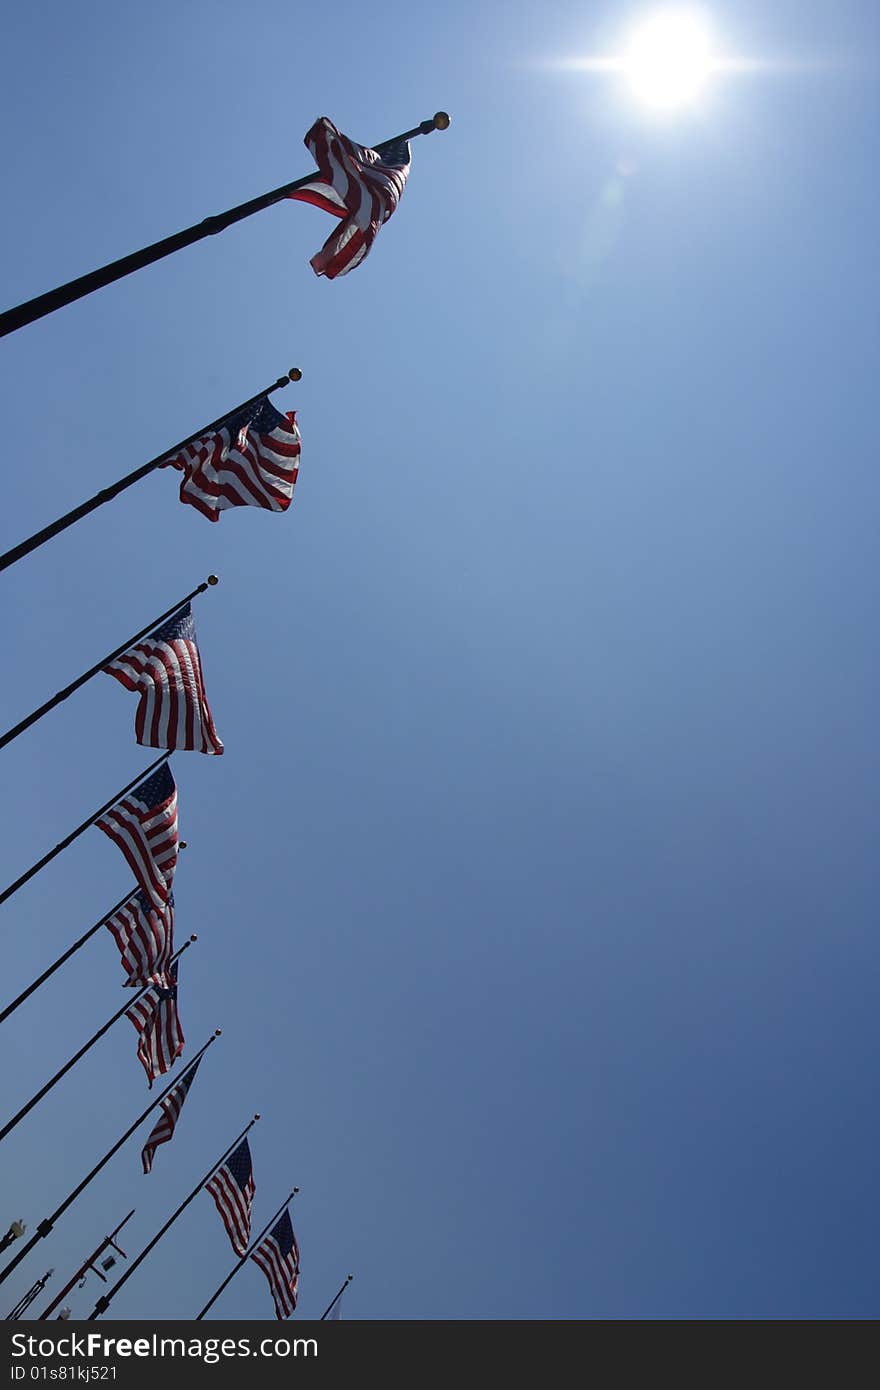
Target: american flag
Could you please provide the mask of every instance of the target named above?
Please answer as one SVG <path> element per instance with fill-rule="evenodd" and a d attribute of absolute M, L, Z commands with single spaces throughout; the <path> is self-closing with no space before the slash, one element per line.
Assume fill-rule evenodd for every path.
<path fill-rule="evenodd" d="M 152 983 L 168 986 L 168 969 L 173 950 L 174 894 L 160 912 L 140 890 L 106 922 L 119 950 L 122 965 L 127 977 L 125 985 L 138 987 Z"/>
<path fill-rule="evenodd" d="M 168 987 L 158 984 L 151 985 L 144 993 L 126 1012 L 126 1016 L 131 1022 L 139 1035 L 137 1055 L 145 1069 L 150 1088 L 156 1076 L 167 1072 L 184 1049 L 185 1042 L 180 1023 L 177 1006 L 177 984 L 178 964 L 175 960 L 170 967 Z"/>
<path fill-rule="evenodd" d="M 206 1185 L 206 1189 L 213 1198 L 229 1236 L 234 1251 L 240 1258 L 245 1256 L 250 1236 L 251 1211 L 255 1189 L 249 1145 L 246 1137 L 218 1170 Z"/>
<path fill-rule="evenodd" d="M 320 117 L 303 139 L 318 167 L 320 178 L 289 194 L 290 198 L 308 202 L 342 219 L 341 223 L 310 262 L 316 274 L 332 279 L 347 273 L 360 263 L 370 251 L 380 226 L 389 219 L 398 206 L 410 170 L 410 149 L 407 141 L 386 145 L 379 151 L 358 145 L 340 133 L 328 118 Z"/>
<path fill-rule="evenodd" d="M 277 512 L 285 511 L 291 503 L 298 472 L 301 444 L 295 411 L 282 415 L 265 396 L 245 411 L 227 420 L 216 430 L 185 446 L 180 453 L 162 463 L 160 467 L 174 467 L 185 474 L 180 487 L 180 501 L 194 506 L 211 521 L 217 521 L 222 510 L 236 506 L 251 505 Z"/>
<path fill-rule="evenodd" d="M 292 1226 L 289 1210 L 285 1209 L 283 1215 L 253 1253 L 251 1257 L 266 1275 L 274 1301 L 277 1319 L 285 1319 L 295 1310 L 297 1301 L 299 1266 L 299 1249 Z"/>
<path fill-rule="evenodd" d="M 151 1170 L 153 1160 L 157 1147 L 161 1144 L 169 1142 L 173 1136 L 178 1118 L 191 1085 L 200 1064 L 200 1058 L 176 1087 L 165 1097 L 160 1106 L 160 1117 L 150 1134 L 142 1151 L 142 1162 L 144 1174 L 148 1174 Z"/>
<path fill-rule="evenodd" d="M 143 891 L 156 909 L 162 911 L 169 901 L 178 852 L 177 794 L 175 783 L 166 762 L 161 767 L 95 822 L 120 848 Z"/>
<path fill-rule="evenodd" d="M 152 634 L 129 649 L 102 669 L 113 676 L 128 690 L 140 695 L 135 721 L 136 741 L 146 746 L 197 751 L 208 754 L 223 754 L 223 745 L 217 733 L 207 701 L 191 606 L 189 602 Z"/>

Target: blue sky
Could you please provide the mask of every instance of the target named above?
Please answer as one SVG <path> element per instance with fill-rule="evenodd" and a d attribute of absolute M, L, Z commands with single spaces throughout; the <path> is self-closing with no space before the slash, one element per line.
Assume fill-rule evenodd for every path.
<path fill-rule="evenodd" d="M 5 173 L 0 302 L 20 301 L 309 170 L 301 137 L 320 113 L 370 143 L 447 108 L 452 129 L 417 141 L 404 202 L 361 269 L 331 285 L 308 268 L 331 223 L 317 209 L 287 203 L 3 340 L 6 548 L 297 364 L 305 377 L 274 400 L 299 412 L 304 454 L 293 508 L 282 518 L 243 508 L 213 525 L 177 502 L 175 476 L 160 472 L 2 576 L 5 649 L 4 729 L 215 570 L 222 580 L 195 608 L 208 692 L 226 755 L 173 757 L 186 851 L 176 878 L 178 934 L 200 934 L 181 966 L 181 1015 L 191 1053 L 220 1025 L 176 1132 L 145 1179 L 134 1138 L 1 1291 L 8 1306 L 51 1265 L 60 1281 L 134 1205 L 124 1248 L 136 1253 L 256 1109 L 252 1140 L 260 1226 L 294 1183 L 303 1268 L 299 1316 L 317 1317 L 350 1269 L 345 1315 L 363 1319 L 877 1317 L 876 1114 L 876 528 L 878 12 L 867 0 L 710 4 L 730 50 L 769 60 L 765 71 L 719 80 L 703 104 L 675 119 L 649 119 L 609 76 L 566 70 L 556 60 L 609 49 L 643 7 L 572 3 L 354 7 L 205 3 L 114 5 L 21 7 L 8 21 L 0 135 Z M 152 759 L 133 740 L 134 701 L 108 678 L 96 680 L 2 753 L 7 805 L 2 877 L 8 883 Z M 36 1226 L 147 1102 L 132 1029 L 122 1021 L 1 1147 L 5 1216 Z M 4 997 L 11 997 L 127 890 L 123 857 L 93 829 L 4 907 Z M 104 932 L 3 1027 L 2 1113 L 10 1115 L 121 1002 L 119 959 Z M 193 1317 L 233 1259 L 212 1203 L 201 1195 L 113 1303 L 118 1318 Z M 260 1271 L 246 1268 L 212 1311 L 222 1318 L 269 1318 L 272 1305 Z M 71 1306 L 84 1318 L 98 1293 L 94 1279 Z"/>

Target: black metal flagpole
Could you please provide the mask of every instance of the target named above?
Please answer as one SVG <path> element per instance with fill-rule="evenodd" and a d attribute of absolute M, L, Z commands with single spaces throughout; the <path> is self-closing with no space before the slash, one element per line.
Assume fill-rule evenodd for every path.
<path fill-rule="evenodd" d="M 54 1273 L 54 1269 L 49 1269 L 43 1277 L 37 1280 L 34 1284 L 4 1319 L 8 1321 L 21 1319 L 25 1311 L 38 1296 Z"/>
<path fill-rule="evenodd" d="M 107 913 L 74 943 L 49 967 L 0 1013 L 0 1024 L 6 1019 L 77 951 L 111 918 L 132 898 L 138 888 L 133 888 Z"/>
<path fill-rule="evenodd" d="M 315 171 L 296 180 L 199 223 L 0 314 L 0 336 L 6 335 L 138 270 L 254 214 L 282 200 L 298 189 L 314 181 L 318 175 Z M 378 150 L 401 141 L 448 128 L 451 118 L 444 112 L 437 112 L 434 117 L 403 133 L 373 147 Z"/>
<path fill-rule="evenodd" d="M 349 1274 L 341 1287 L 321 1316 L 320 1320 L 326 1320 L 329 1314 L 344 1292 L 348 1285 L 353 1280 L 353 1275 Z"/>
<path fill-rule="evenodd" d="M 213 1304 L 252 1254 L 268 1231 L 281 1216 L 285 1209 L 299 1191 L 299 1187 L 294 1187 L 284 1201 L 259 1234 L 251 1243 L 245 1253 L 235 1265 L 197 1316 L 195 1320 L 201 1320 Z"/>
<path fill-rule="evenodd" d="M 145 780 L 164 762 L 170 757 L 170 752 L 165 752 L 144 771 L 131 781 L 70 834 L 61 841 L 18 879 L 0 894 L 0 905 L 4 902 L 105 813 L 114 806 L 131 790 Z"/>
<path fill-rule="evenodd" d="M 219 1028 L 182 1070 L 149 1104 L 111 1148 L 53 1212 L 38 1225 L 34 1234 L 0 1273 L 0 1284 L 2 1284 L 40 1240 L 48 1236 L 59 1219 L 135 1131 L 151 1111 L 155 1109 L 197 1064 L 207 1049 L 221 1034 Z"/>
<path fill-rule="evenodd" d="M 205 581 L 101 660 L 0 737 L 0 750 L 7 745 L 51 710 L 61 703 L 117 657 L 126 651 L 139 639 L 155 630 L 165 619 L 169 618 L 191 600 L 219 582 L 217 575 L 209 575 Z"/>
<path fill-rule="evenodd" d="M 119 1225 L 107 1236 L 103 1240 L 96 1249 L 83 1263 L 65 1286 L 39 1316 L 39 1320 L 48 1320 L 55 1309 L 78 1281 L 85 1276 L 90 1268 L 103 1282 L 107 1282 L 106 1276 L 95 1266 L 95 1262 L 107 1247 L 111 1246 L 126 1259 L 125 1253 L 115 1241 L 115 1237 L 135 1212 L 133 1208 Z"/>
<path fill-rule="evenodd" d="M 120 1018 L 153 986 L 145 985 L 130 998 L 64 1065 L 0 1130 L 0 1143 L 30 1111 L 112 1026 Z M 171 958 L 170 964 L 196 941 L 197 937 L 193 935 Z"/>
<path fill-rule="evenodd" d="M 110 1290 L 97 1300 L 95 1307 L 87 1320 L 95 1320 L 107 1310 L 113 1297 L 146 1257 L 170 1227 L 205 1186 L 215 1172 L 224 1162 L 259 1119 L 260 1115 L 256 1114 L 223 1154 L 211 1167 L 199 1183 L 184 1200 Z"/>
<path fill-rule="evenodd" d="M 190 435 L 113 484 L 101 490 L 85 502 L 0 556 L 0 571 L 4 570 L 41 546 L 77 521 L 113 498 L 160 466 L 163 461 L 178 453 L 190 443 L 218 429 L 229 419 L 241 413 L 270 393 L 302 378 L 302 371 L 293 367 L 286 376 L 280 377 L 272 384 L 208 424 L 201 427 Z"/>

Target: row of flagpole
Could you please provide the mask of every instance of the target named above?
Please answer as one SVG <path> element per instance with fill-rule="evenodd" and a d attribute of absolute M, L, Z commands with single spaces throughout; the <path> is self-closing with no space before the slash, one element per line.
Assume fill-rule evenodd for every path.
<path fill-rule="evenodd" d="M 147 992 L 150 986 L 145 984 L 133 999 L 130 1005 L 127 1003 L 114 1013 L 100 1029 L 92 1036 L 87 1043 L 83 1045 L 53 1077 L 34 1095 L 0 1131 L 0 1141 L 26 1116 L 41 1099 L 43 1099 L 54 1086 L 85 1054 L 108 1030 L 124 1013 L 130 1015 L 130 1011 Z M 205 1179 L 197 1186 L 186 1200 L 181 1205 L 150 1244 L 144 1250 L 135 1262 L 126 1273 L 123 1279 L 117 1282 L 113 1290 L 109 1291 L 105 1297 L 103 1303 L 99 1302 L 93 1316 L 99 1316 L 101 1312 L 105 1311 L 115 1291 L 130 1275 L 142 1260 L 152 1249 L 161 1237 L 173 1223 L 197 1193 L 205 1186 L 210 1175 L 210 1172 Z M 76 942 L 73 947 L 69 948 L 55 965 L 44 972 L 42 976 L 24 991 L 0 1016 L 0 1020 L 6 1017 L 26 998 L 43 982 L 77 949 L 87 941 L 95 932 L 99 927 L 107 921 L 106 916 L 97 923 Z M 181 1075 L 179 1080 L 173 1082 L 163 1095 L 168 1096 L 180 1091 L 182 1085 L 188 1084 L 187 1077 L 191 1080 L 200 1059 L 201 1054 L 199 1054 Z M 102 662 L 87 673 L 64 692 L 62 692 L 62 697 L 65 697 L 92 675 L 103 668 L 106 663 Z M 193 936 L 184 946 L 171 957 L 168 963 L 169 967 L 175 962 L 196 938 Z M 27 1297 L 26 1302 L 28 1306 L 46 1281 L 44 1280 L 34 1287 Z M 204 591 L 209 585 L 203 584 L 191 594 L 186 596 L 180 603 L 185 604 L 197 593 Z M 175 605 L 175 607 L 164 614 L 156 621 L 158 622 L 167 617 L 169 613 L 176 613 L 181 605 Z M 24 1310 L 24 1302 L 9 1316 L 17 1318 Z M 132 896 L 131 892 L 116 905 L 116 910 L 126 904 Z M 46 707 L 41 707 L 40 713 L 45 712 L 55 704 L 60 701 L 56 697 L 56 700 L 48 702 Z M 117 650 L 111 655 L 116 656 L 121 652 L 126 650 L 130 644 L 126 644 Z M 18 1261 L 16 1258 L 3 1274 L 4 1279 L 7 1273 L 9 1273 Z M 38 1236 L 45 1233 L 45 1224 L 38 1229 Z M 243 1136 L 247 1131 L 245 1129 L 235 1142 L 239 1144 Z M 84 825 L 92 823 L 98 817 L 91 817 Z M 233 1271 L 234 1274 L 244 1261 L 243 1258 Z M 27 875 L 23 876 L 23 882 L 32 875 L 30 870 Z M 20 1258 L 27 1254 L 27 1249 L 20 1251 Z M 135 636 L 138 637 L 142 636 L 142 634 L 150 629 L 144 629 Z M 167 753 L 162 759 L 158 760 L 160 765 L 167 758 Z M 66 841 L 62 842 L 62 845 L 70 841 L 72 837 L 67 837 Z M 251 1250 L 247 1250 L 244 1258 L 251 1253 Z M 148 775 L 155 768 L 151 768 L 147 770 Z M 221 1288 L 214 1297 L 217 1297 L 222 1290 Z M 258 1246 L 259 1240 L 252 1245 Z M 273 1296 L 276 1293 L 273 1286 Z M 214 1171 L 215 1164 L 210 1171 Z M 293 1306 L 295 1306 L 295 1297 L 293 1301 Z M 178 842 L 183 844 L 185 848 L 185 842 Z M 113 658 L 108 657 L 107 661 Z M 41 865 L 45 861 L 40 861 Z M 98 815 L 103 814 L 100 811 Z M 158 1102 L 161 1103 L 161 1097 Z M 36 872 L 37 865 L 34 869 Z M 248 1130 L 251 1126 L 247 1126 Z M 264 1231 L 261 1235 L 265 1235 Z M 235 1144 L 231 1147 L 234 1148 Z"/>
<path fill-rule="evenodd" d="M 0 1283 L 4 1282 L 40 1239 L 47 1237 L 54 1228 L 55 1224 L 152 1110 L 162 1102 L 174 1088 L 180 1085 L 187 1075 L 192 1076 L 205 1052 L 221 1033 L 217 1030 L 183 1071 L 139 1117 L 51 1215 L 40 1223 L 31 1239 L 13 1258 L 0 1274 Z M 88 1320 L 95 1320 L 106 1312 L 116 1294 L 198 1194 L 206 1188 L 211 1178 L 239 1145 L 260 1117 L 256 1114 L 183 1200 L 108 1292 L 98 1299 Z M 193 1320 L 201 1320 L 249 1258 L 253 1257 L 266 1235 L 299 1191 L 295 1186 L 258 1235 L 250 1241 L 245 1251 Z M 86 1262 L 41 1316 L 47 1318 L 83 1271 L 90 1266 L 106 1245 L 112 1243 L 123 1221 Z M 328 1317 L 353 1276 L 349 1275 L 339 1291 L 322 1315 L 322 1320 Z M 21 1314 L 14 1309 L 9 1318 L 17 1318 Z"/>
<path fill-rule="evenodd" d="M 212 1176 L 244 1139 L 253 1126 L 261 1117 L 256 1113 L 218 1160 L 209 1168 L 205 1175 L 180 1204 L 107 1293 L 103 1295 L 97 1300 L 88 1320 L 95 1320 L 107 1311 L 114 1296 L 127 1281 L 186 1208 L 207 1185 Z"/>
<path fill-rule="evenodd" d="M 396 208 L 409 170 L 409 139 L 449 127 L 449 116 L 439 111 L 435 117 L 369 150 L 353 144 L 323 116 L 308 133 L 305 142 L 319 170 L 60 287 L 0 315 L 0 337 L 289 196 L 311 202 L 343 219 L 342 228 L 311 261 L 316 273 L 332 278 L 348 272 L 367 255 L 378 228 Z M 1 750 L 103 670 L 142 696 L 135 725 L 138 742 L 167 749 L 151 765 L 0 893 L 2 905 L 95 822 L 122 847 L 144 892 L 149 888 L 118 833 L 102 818 L 118 809 L 128 793 L 164 776 L 172 788 L 173 838 L 167 875 L 157 861 L 150 867 L 162 877 L 156 894 L 170 912 L 170 884 L 178 849 L 187 847 L 176 835 L 176 787 L 165 765 L 177 746 L 214 754 L 223 752 L 205 699 L 189 603 L 217 581 L 214 575 L 0 736 Z M 296 369 L 117 481 L 0 556 L 0 570 L 10 567 L 159 467 L 173 466 L 185 474 L 179 495 L 215 522 L 224 507 L 251 504 L 282 512 L 290 503 L 298 465 L 299 437 L 293 413 L 284 418 L 267 402 L 270 394 L 303 375 Z M 295 1187 L 258 1236 L 250 1241 L 250 1210 L 254 1189 L 247 1135 L 260 1116 L 256 1114 L 110 1289 L 97 1300 L 90 1319 L 102 1316 L 116 1294 L 202 1189 L 212 1194 L 239 1259 L 196 1318 L 201 1320 L 250 1257 L 268 1277 L 279 1318 L 295 1309 L 300 1253 L 290 1224 L 289 1205 L 299 1189 Z M 201 743 L 187 730 L 180 744 L 176 732 L 144 732 L 146 689 L 125 666 L 140 639 L 156 642 L 174 622 L 187 627 L 196 661 Z M 156 1146 L 169 1140 L 200 1060 L 220 1034 L 219 1028 L 19 1250 L 0 1273 L 2 1284 L 100 1172 L 151 1111 L 160 1108 L 162 1114 L 143 1151 L 144 1172 L 149 1172 Z M 163 961 L 162 988 L 153 976 L 145 982 L 132 973 L 127 982 L 141 987 L 0 1129 L 0 1143 L 124 1013 L 136 1024 L 136 1007 L 150 991 L 176 999 L 176 962 L 196 939 L 195 935 Z M 139 890 L 133 889 L 0 1012 L 2 1023 L 105 925 L 112 925 Z M 234 1228 L 237 1214 L 224 1211 L 222 1174 L 229 1176 L 238 1160 L 247 1165 L 246 1219 Z M 139 1054 L 149 1078 L 170 1069 L 183 1047 L 182 1032 L 172 1054 L 155 1062 Z M 352 206 L 350 169 L 337 178 L 339 159 L 351 163 L 361 187 Z M 339 1300 L 351 1279 L 349 1275 L 322 1315 L 322 1320 L 339 1316 Z M 281 1257 L 284 1275 L 280 1287 L 266 1263 Z M 371 190 L 372 221 L 363 223 L 364 190 Z M 78 1275 L 41 1316 L 49 1316 Z M 82 1269 L 91 1268 L 98 1253 L 114 1240 L 111 1235 Z"/>
<path fill-rule="evenodd" d="M 62 1216 L 96 1177 L 152 1111 L 157 1108 L 176 1086 L 180 1084 L 187 1074 L 191 1074 L 203 1055 L 222 1033 L 218 1028 L 175 1079 L 170 1082 L 160 1094 L 156 1096 L 86 1175 L 51 1213 L 39 1223 L 31 1237 L 0 1272 L 0 1285 L 4 1282 L 41 1239 L 48 1237 Z"/>
<path fill-rule="evenodd" d="M 166 620 L 180 613 L 191 600 L 219 581 L 212 575 L 188 594 L 69 684 L 0 737 L 0 749 L 8 744 L 69 697 L 93 676 L 106 669 L 112 661 L 126 652 L 139 640 L 158 627 Z M 6 901 L 63 850 L 138 784 L 142 782 L 166 762 L 168 757 L 167 751 L 151 764 L 141 776 L 121 789 L 119 793 L 90 816 L 0 894 L 0 903 Z M 31 1098 L 0 1130 L 0 1142 L 12 1131 L 123 1014 L 128 1014 L 132 1006 L 145 995 L 149 986 L 145 984 L 132 1001 L 121 1006 L 106 1022 Z M 79 949 L 133 897 L 133 889 L 110 912 L 106 914 L 75 942 L 46 970 L 0 1013 L 0 1022 L 4 1021 L 17 1008 Z M 149 1253 L 210 1177 L 210 1172 L 185 1200 L 119 1281 L 97 1304 L 92 1316 L 96 1317 L 105 1311 L 115 1293 Z M 0 1277 L 1 1283 L 28 1253 L 35 1240 L 49 1233 L 59 1212 L 57 1212 L 38 1228 L 36 1237 L 20 1251 Z M 203 1316 L 253 1251 L 272 1223 L 270 1222 L 236 1265 L 197 1317 Z M 26 1304 L 30 1304 L 50 1276 L 38 1282 L 9 1317 L 16 1318 L 22 1315 Z M 201 1056 L 201 1052 L 183 1073 L 162 1094 L 167 1096 L 177 1089 L 187 1077 L 191 1078 Z M 55 527 L 56 532 L 89 509 L 88 505 Z M 194 935 L 187 943 L 170 958 L 169 966 L 197 939 Z M 254 1122 L 253 1120 L 235 1142 L 238 1143 Z M 177 848 L 186 848 L 186 841 L 179 841 Z M 56 1307 L 62 1293 L 49 1309 Z M 144 476 L 147 470 L 139 470 L 138 476 Z M 41 542 L 38 536 L 33 548 Z M 99 1171 L 94 1170 L 87 1181 Z M 101 503 L 93 501 L 93 506 Z"/>

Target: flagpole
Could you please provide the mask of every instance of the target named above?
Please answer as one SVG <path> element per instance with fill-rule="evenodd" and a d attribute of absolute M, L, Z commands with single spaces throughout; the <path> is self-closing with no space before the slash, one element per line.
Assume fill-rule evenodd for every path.
<path fill-rule="evenodd" d="M 133 888 L 107 913 L 71 946 L 9 1005 L 0 1014 L 0 1024 L 8 1017 L 76 952 L 132 898 L 138 889 Z"/>
<path fill-rule="evenodd" d="M 280 377 L 272 384 L 184 439 L 110 486 L 102 489 L 91 498 L 0 556 L 0 572 L 35 550 L 83 517 L 115 497 L 194 441 L 220 428 L 225 422 L 243 412 L 272 392 L 302 379 L 302 371 L 293 367 L 286 376 Z"/>
<path fill-rule="evenodd" d="M 30 1305 L 38 1296 L 54 1273 L 54 1269 L 50 1268 L 42 1278 L 38 1279 L 23 1297 L 19 1301 L 4 1320 L 8 1321 L 21 1319 L 24 1313 Z"/>
<path fill-rule="evenodd" d="M 44 856 L 24 874 L 0 894 L 0 904 L 3 903 L 104 814 L 115 805 L 131 790 L 146 779 L 164 762 L 170 757 L 170 752 L 165 752 L 144 771 L 131 781 L 119 792 Z"/>
<path fill-rule="evenodd" d="M 111 1289 L 97 1300 L 95 1307 L 87 1320 L 95 1320 L 107 1310 L 114 1296 L 189 1204 L 205 1186 L 215 1172 L 244 1138 L 261 1116 L 257 1113 L 219 1159 L 208 1171 L 205 1176 L 180 1205 Z"/>
<path fill-rule="evenodd" d="M 125 652 L 142 637 L 152 632 L 165 620 L 177 612 L 195 597 L 219 583 L 218 577 L 212 574 L 201 584 L 166 611 L 148 624 L 70 684 L 0 737 L 0 750 L 35 723 L 47 713 L 65 700 L 95 675 L 101 672 L 106 665 Z"/>
<path fill-rule="evenodd" d="M 19 305 L 0 315 L 0 337 L 15 331 L 93 292 L 204 238 L 215 234 L 287 197 L 298 189 L 314 181 L 319 171 L 315 171 L 294 181 L 192 226 Z M 437 112 L 434 117 L 401 134 L 372 148 L 378 149 L 449 127 L 450 119 L 445 112 Z"/>
<path fill-rule="evenodd" d="M 39 1316 L 38 1320 L 48 1320 L 54 1310 L 78 1281 L 84 1276 L 107 1247 L 111 1245 L 126 1259 L 125 1253 L 115 1242 L 115 1237 L 132 1216 L 135 1209 L 132 1209 L 119 1225 L 102 1241 L 96 1249 L 79 1268 L 68 1283 Z M 99 1269 L 93 1269 L 100 1279 L 107 1283 L 105 1276 Z"/>
<path fill-rule="evenodd" d="M 259 1235 L 255 1237 L 246 1251 L 199 1313 L 194 1320 L 201 1320 L 210 1308 L 248 1259 L 269 1230 L 280 1217 L 285 1209 L 299 1191 L 299 1187 L 295 1187 L 268 1222 Z"/>
<path fill-rule="evenodd" d="M 343 1293 L 353 1278 L 353 1274 L 349 1274 L 341 1287 L 324 1312 L 319 1320 L 326 1320 L 328 1315 Z"/>
<path fill-rule="evenodd" d="M 151 1111 L 156 1108 L 198 1063 L 207 1049 L 221 1034 L 219 1028 L 184 1068 L 147 1107 L 78 1185 L 74 1188 L 57 1208 L 37 1226 L 35 1233 L 0 1273 L 0 1284 L 2 1284 L 40 1240 L 48 1236 L 59 1219 L 135 1131 Z"/>
<path fill-rule="evenodd" d="M 123 1005 L 68 1061 L 12 1118 L 0 1131 L 0 1143 L 30 1111 L 112 1026 L 124 1014 L 153 986 L 149 984 L 144 986 Z M 197 939 L 197 935 L 192 935 L 189 940 L 170 958 L 169 965 L 178 959 Z"/>

